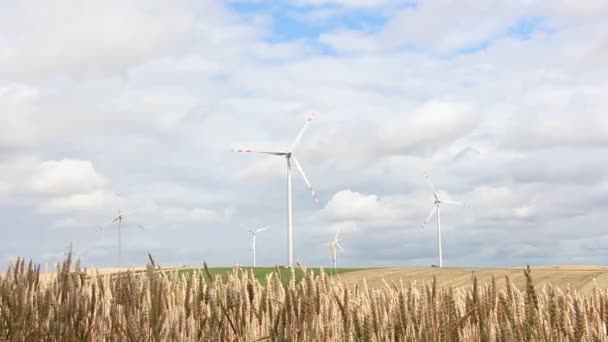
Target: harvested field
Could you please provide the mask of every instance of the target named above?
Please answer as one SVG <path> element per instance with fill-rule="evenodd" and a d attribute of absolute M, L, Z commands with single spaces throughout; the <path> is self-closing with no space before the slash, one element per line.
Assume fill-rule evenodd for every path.
<path fill-rule="evenodd" d="M 362 284 L 364 278 L 370 288 L 386 287 L 385 282 L 389 284 L 402 281 L 406 284 L 410 282 L 431 282 L 434 276 L 439 287 L 470 287 L 472 276 L 475 275 L 480 283 L 490 283 L 493 275 L 496 279 L 497 286 L 502 287 L 505 283 L 505 276 L 508 275 L 512 283 L 520 290 L 524 290 L 526 280 L 523 272 L 524 268 L 408 268 L 387 268 L 383 269 L 371 269 L 346 273 L 339 275 L 340 279 L 349 284 Z M 534 283 L 537 288 L 550 284 L 564 289 L 568 287 L 582 294 L 587 294 L 594 288 L 594 280 L 601 289 L 608 289 L 608 267 L 602 266 L 541 266 L 539 267 L 532 267 Z"/>

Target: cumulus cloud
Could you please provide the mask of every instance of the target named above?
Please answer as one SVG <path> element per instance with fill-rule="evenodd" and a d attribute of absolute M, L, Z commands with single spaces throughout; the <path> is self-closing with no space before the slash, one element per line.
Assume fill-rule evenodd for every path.
<path fill-rule="evenodd" d="M 10 237 L 0 261 L 14 255 L 58 256 L 71 239 L 100 265 L 112 263 L 113 235 L 105 232 L 99 244 L 91 243 L 94 227 L 114 218 L 119 207 L 131 221 L 150 228 L 134 234 L 124 258 L 135 262 L 150 249 L 163 261 L 206 260 L 221 264 L 247 261 L 248 234 L 237 229 L 242 222 L 259 222 L 274 227 L 260 251 L 260 263 L 281 263 L 285 253 L 285 160 L 232 154 L 228 150 L 240 143 L 256 148 L 288 146 L 311 110 L 319 113 L 298 149 L 298 157 L 325 205 L 316 208 L 294 175 L 294 220 L 298 258 L 308 264 L 326 263 L 326 251 L 322 245 L 341 226 L 349 253 L 341 260 L 352 265 L 427 265 L 434 262 L 435 230 L 418 229 L 433 204 L 422 175 L 427 170 L 444 196 L 472 203 L 473 208 L 446 208 L 444 224 L 446 265 L 508 265 L 600 260 L 584 249 L 588 240 L 605 236 L 599 223 L 606 221 L 608 126 L 605 116 L 607 81 L 606 8 L 605 1 L 515 1 L 498 4 L 475 1 L 429 0 L 406 4 L 392 1 L 302 1 L 277 7 L 255 2 L 177 2 L 138 1 L 90 4 L 68 1 L 33 6 L 24 2 L 0 5 L 0 234 Z M 110 189 L 123 190 L 120 201 Z"/>
<path fill-rule="evenodd" d="M 54 160 L 42 162 L 29 180 L 29 188 L 34 195 L 47 196 L 63 196 L 84 194 L 88 194 L 97 190 L 103 187 L 105 183 L 105 178 L 96 172 L 91 161 L 67 159 L 56 161 Z"/>
<path fill-rule="evenodd" d="M 8 198 L 13 198 L 16 203 L 38 203 L 38 211 L 47 213 L 54 212 L 63 212 L 71 210 L 92 210 L 101 208 L 113 194 L 106 189 L 107 179 L 96 170 L 90 160 L 69 159 L 55 160 L 40 160 L 36 158 L 23 157 L 0 164 L 0 175 L 5 179 L 0 194 Z"/>
<path fill-rule="evenodd" d="M 403 203 L 399 198 L 389 197 L 378 198 L 378 196 L 372 194 L 366 195 L 348 190 L 343 190 L 335 193 L 323 209 L 322 214 L 327 218 L 332 220 L 351 221 L 361 221 L 372 222 L 376 221 L 389 222 L 398 225 L 400 219 L 403 215 L 404 208 L 398 206 Z"/>

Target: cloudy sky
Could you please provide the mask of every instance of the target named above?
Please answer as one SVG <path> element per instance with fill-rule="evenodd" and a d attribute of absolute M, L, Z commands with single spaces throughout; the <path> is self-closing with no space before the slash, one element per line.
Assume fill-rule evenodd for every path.
<path fill-rule="evenodd" d="M 308 265 L 329 265 L 326 243 L 340 226 L 345 250 L 337 262 L 344 266 L 427 266 L 436 262 L 436 234 L 434 221 L 424 229 L 419 228 L 432 207 L 432 198 L 423 176 L 426 171 L 446 198 L 471 202 L 472 208 L 444 208 L 442 215 L 445 266 L 512 266 L 526 264 L 603 264 L 608 258 L 608 183 L 608 2 L 601 0 L 517 0 L 511 1 L 453 0 L 395 1 L 391 0 L 201 1 L 0 1 L 0 265 L 22 255 L 44 264 L 60 259 L 71 241 L 86 265 L 111 266 L 116 263 L 116 227 L 108 224 L 120 208 L 124 211 L 123 264 L 145 264 L 148 251 L 162 264 L 191 264 L 206 261 L 212 265 L 249 264 L 250 237 L 241 224 L 272 226 L 258 238 L 258 264 L 274 265 L 286 263 L 286 190 L 285 161 L 278 157 L 230 153 L 231 148 L 288 148 L 311 111 L 318 113 L 298 147 L 298 156 L 321 201 L 315 205 L 300 176 L 294 177 L 295 258 Z"/>

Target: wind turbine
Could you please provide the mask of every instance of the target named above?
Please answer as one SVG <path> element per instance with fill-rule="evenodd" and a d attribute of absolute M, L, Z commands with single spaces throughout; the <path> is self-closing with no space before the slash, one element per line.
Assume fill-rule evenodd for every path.
<path fill-rule="evenodd" d="M 433 216 L 436 212 L 437 216 L 437 232 L 438 254 L 438 259 L 439 267 L 442 268 L 442 249 L 441 228 L 441 224 L 440 205 L 443 204 L 459 205 L 468 206 L 472 205 L 462 202 L 452 201 L 448 200 L 440 199 L 436 190 L 427 174 L 424 174 L 425 178 L 433 194 L 434 198 L 434 207 L 420 228 L 424 228 L 425 226 Z"/>
<path fill-rule="evenodd" d="M 317 113 L 312 113 L 308 118 L 303 128 L 299 132 L 296 138 L 288 150 L 278 151 L 260 151 L 248 149 L 233 149 L 232 152 L 249 153 L 254 153 L 267 154 L 286 158 L 287 172 L 287 210 L 288 232 L 287 236 L 288 248 L 288 267 L 293 267 L 293 226 L 292 195 L 292 161 L 300 173 L 313 197 L 315 202 L 319 203 L 318 198 L 305 174 L 305 172 L 296 158 L 294 152 L 304 133 Z"/>
<path fill-rule="evenodd" d="M 336 247 L 338 247 L 342 252 L 346 252 L 345 251 L 339 242 L 339 235 L 340 229 L 338 228 L 335 235 L 334 239 L 329 242 L 328 241 L 330 256 L 331 260 L 333 264 L 334 272 L 335 272 L 337 264 L 337 251 Z"/>
<path fill-rule="evenodd" d="M 118 235 L 117 240 L 118 245 L 117 252 L 117 267 L 120 268 L 121 264 L 121 248 L 122 250 L 121 243 L 122 245 L 121 238 L 121 230 L 123 221 L 125 218 L 121 210 L 119 204 L 118 214 L 110 223 L 106 225 L 107 227 L 117 222 L 117 231 Z M 119 202 L 121 198 L 121 193 L 118 191 L 114 191 L 117 195 Z M 97 228 L 97 231 L 101 231 L 106 227 L 101 226 Z M 136 227 L 143 230 L 144 227 L 140 225 L 133 225 Z"/>
<path fill-rule="evenodd" d="M 256 234 L 260 232 L 264 231 L 270 228 L 269 226 L 265 226 L 267 227 L 260 228 L 256 230 L 250 229 L 252 228 L 247 228 L 248 230 L 252 235 L 252 245 L 253 263 L 253 267 L 256 267 Z"/>

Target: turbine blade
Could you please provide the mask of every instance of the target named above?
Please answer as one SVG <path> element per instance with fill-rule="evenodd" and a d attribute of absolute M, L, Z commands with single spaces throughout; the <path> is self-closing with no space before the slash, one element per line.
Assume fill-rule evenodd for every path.
<path fill-rule="evenodd" d="M 117 221 L 121 218 L 119 217 L 121 216 L 117 217 L 113 220 L 112 219 L 112 223 L 118 222 Z"/>
<path fill-rule="evenodd" d="M 264 231 L 266 230 L 270 228 L 271 227 L 268 226 L 261 228 L 255 231 L 257 232 L 255 233 Z"/>
<path fill-rule="evenodd" d="M 345 252 L 344 248 L 338 243 L 336 243 L 336 246 L 343 252 Z"/>
<path fill-rule="evenodd" d="M 284 156 L 288 154 L 286 152 L 276 151 L 260 151 L 248 149 L 232 149 L 232 152 L 245 153 L 252 153 L 267 154 L 279 156 Z"/>
<path fill-rule="evenodd" d="M 316 113 L 314 112 L 312 113 L 311 113 L 303 127 L 299 132 L 291 147 L 291 152 L 293 152 L 300 141 L 304 133 L 308 127 L 310 123 L 316 115 Z"/>
<path fill-rule="evenodd" d="M 300 164 L 297 160 L 293 154 L 291 158 L 292 158 L 297 169 L 298 169 L 302 176 L 312 195 L 315 202 L 319 204 L 319 200 L 315 192 L 305 174 Z"/>
<path fill-rule="evenodd" d="M 446 201 L 442 200 L 441 203 L 456 205 L 468 206 L 472 206 L 470 204 L 462 202 L 454 201 Z"/>
<path fill-rule="evenodd" d="M 428 216 L 422 225 L 421 228 L 425 228 L 424 227 L 433 216 L 436 212 L 437 211 L 437 207 L 435 207 Z"/>
<path fill-rule="evenodd" d="M 340 230 L 340 227 L 338 227 L 336 232 L 334 241 L 337 241 L 338 239 L 339 234 Z"/>
<path fill-rule="evenodd" d="M 435 188 L 431 181 L 429 176 L 426 174 L 425 173 L 425 178 L 433 194 L 433 195 L 436 200 L 439 200 L 436 189 Z"/>
<path fill-rule="evenodd" d="M 113 224 L 119 219 L 117 218 L 110 222 L 102 225 L 99 225 L 96 229 L 98 232 L 109 228 L 109 227 L 113 226 Z"/>
<path fill-rule="evenodd" d="M 145 230 L 145 227 L 141 225 L 137 224 L 129 223 L 123 223 L 122 226 L 123 229 L 127 229 L 136 228 L 138 229 Z"/>

